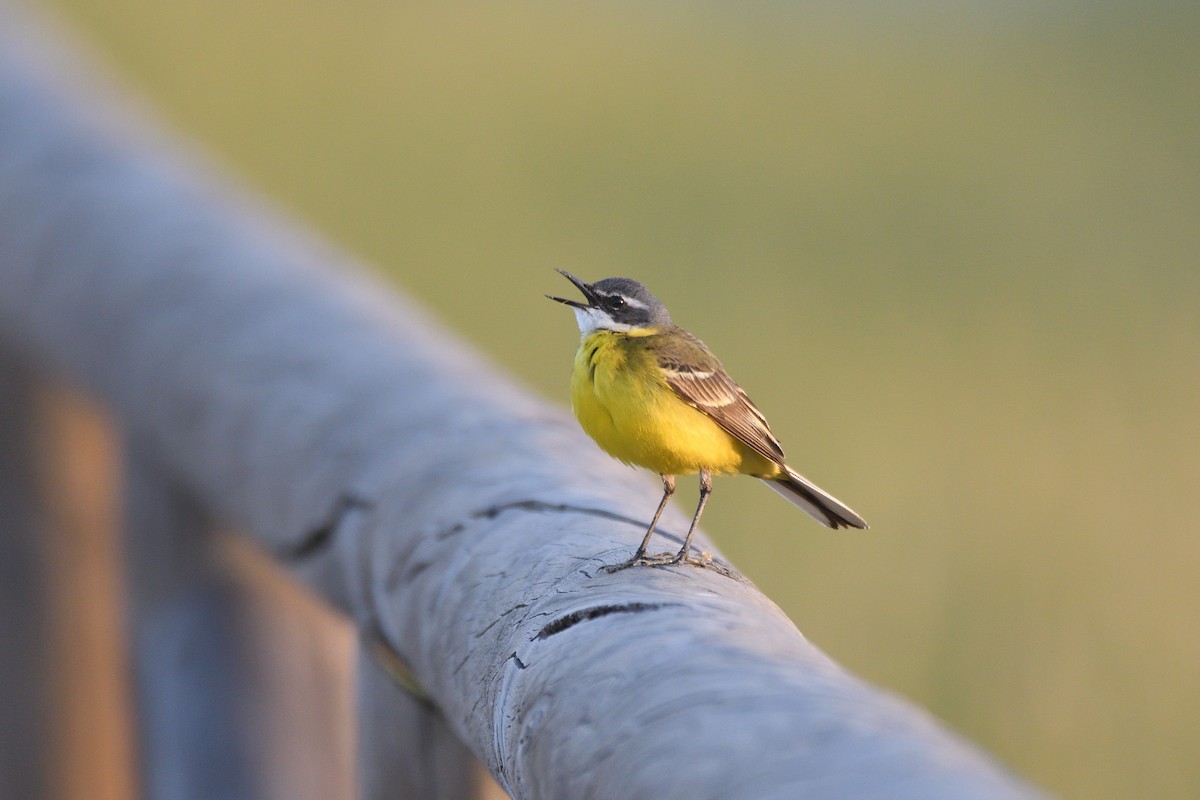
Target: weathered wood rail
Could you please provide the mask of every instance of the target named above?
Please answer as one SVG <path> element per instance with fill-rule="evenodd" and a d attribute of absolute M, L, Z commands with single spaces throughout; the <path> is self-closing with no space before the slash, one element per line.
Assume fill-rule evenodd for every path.
<path fill-rule="evenodd" d="M 255 796 L 231 711 L 242 675 L 234 658 L 203 660 L 182 671 L 178 637 L 214 642 L 221 594 L 188 594 L 207 579 L 200 540 L 215 519 L 234 525 L 411 666 L 454 735 L 427 708 L 402 696 L 365 658 L 359 689 L 361 788 L 364 796 L 460 796 L 469 789 L 466 745 L 517 798 L 1017 798 L 1038 794 L 917 709 L 857 680 L 809 643 L 779 609 L 736 572 L 691 568 L 602 570 L 629 555 L 659 488 L 599 453 L 563 412 L 531 397 L 404 299 L 376 285 L 343 254 L 234 189 L 196 158 L 127 121 L 130 103 L 87 77 L 55 36 L 17 7 L 0 2 L 0 343 L 37 370 L 64 378 L 104 403 L 121 426 L 127 450 L 128 543 L 145 789 L 164 797 Z M 5 553 L 13 552 L 26 510 L 16 501 L 1 509 Z M 19 460 L 7 459 L 0 478 L 18 480 Z M 678 531 L 687 520 L 672 509 L 663 527 Z M 168 745 L 195 751 L 156 753 Z"/>

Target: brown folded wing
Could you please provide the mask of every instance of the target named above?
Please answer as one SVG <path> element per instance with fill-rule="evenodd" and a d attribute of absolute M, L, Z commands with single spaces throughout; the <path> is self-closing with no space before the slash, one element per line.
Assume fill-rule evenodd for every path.
<path fill-rule="evenodd" d="M 741 388 L 729 377 L 716 358 L 699 339 L 680 330 L 655 354 L 668 384 L 679 397 L 711 418 L 727 432 L 764 457 L 783 465 L 784 453 L 778 441 L 771 432 L 765 418 Z"/>

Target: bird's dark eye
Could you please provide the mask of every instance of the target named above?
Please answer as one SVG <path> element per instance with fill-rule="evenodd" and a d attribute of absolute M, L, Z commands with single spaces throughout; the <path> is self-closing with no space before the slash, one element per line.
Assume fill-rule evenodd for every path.
<path fill-rule="evenodd" d="M 618 310 L 622 308 L 627 304 L 624 298 L 620 296 L 611 296 L 604 301 L 607 307 L 613 310 Z"/>

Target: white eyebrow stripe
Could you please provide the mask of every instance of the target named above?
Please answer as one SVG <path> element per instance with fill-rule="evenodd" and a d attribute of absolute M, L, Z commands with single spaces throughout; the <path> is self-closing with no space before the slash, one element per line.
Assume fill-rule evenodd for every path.
<path fill-rule="evenodd" d="M 596 295 L 602 298 L 621 297 L 628 306 L 634 308 L 644 310 L 649 309 L 648 305 L 636 298 L 616 292 L 606 292 L 602 290 L 598 291 L 594 290 Z"/>

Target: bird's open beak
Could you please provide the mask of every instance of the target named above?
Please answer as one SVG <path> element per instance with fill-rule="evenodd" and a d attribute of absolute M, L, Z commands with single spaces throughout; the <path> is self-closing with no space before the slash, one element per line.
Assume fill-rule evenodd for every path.
<path fill-rule="evenodd" d="M 548 298 L 575 308 L 589 308 L 596 305 L 596 295 L 592 290 L 590 285 L 561 269 L 556 270 L 573 283 L 581 292 L 587 301 L 586 303 L 575 300 L 567 299 L 555 296 L 545 295 Z"/>

